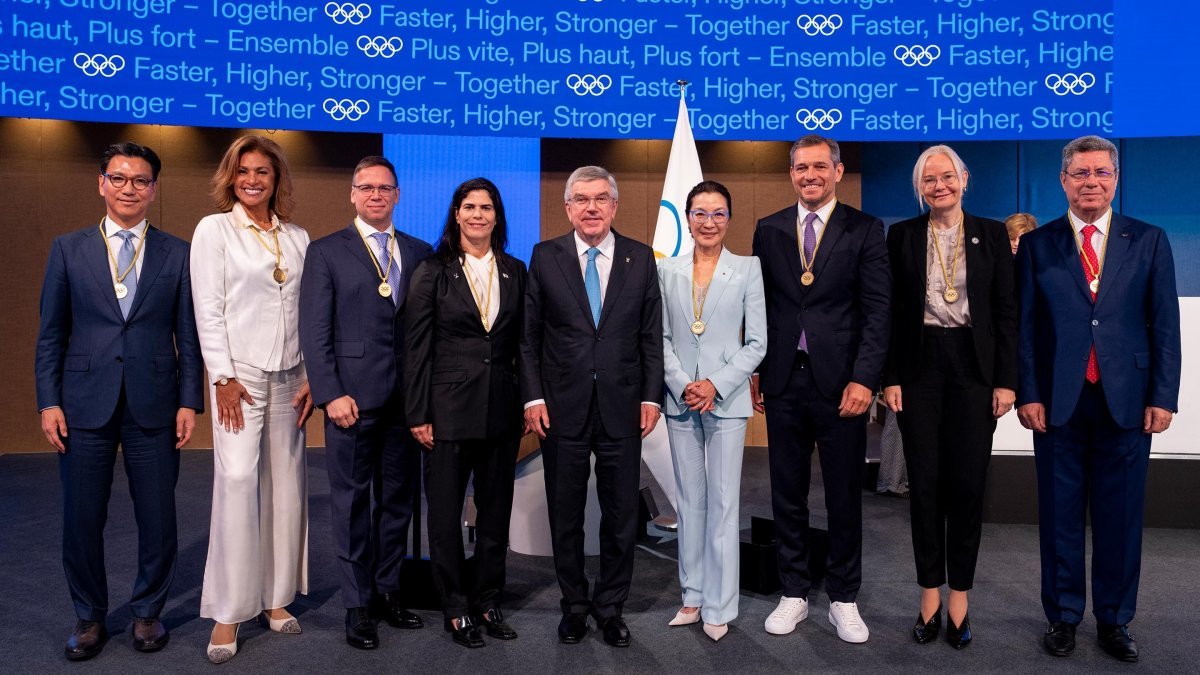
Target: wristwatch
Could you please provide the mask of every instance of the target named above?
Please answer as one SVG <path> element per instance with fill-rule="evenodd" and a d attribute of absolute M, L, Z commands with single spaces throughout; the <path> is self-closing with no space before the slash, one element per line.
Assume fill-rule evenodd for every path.
<path fill-rule="evenodd" d="M 222 377 L 217 380 L 216 384 L 220 386 L 224 386 L 228 384 L 230 382 L 230 378 L 226 377 Z"/>

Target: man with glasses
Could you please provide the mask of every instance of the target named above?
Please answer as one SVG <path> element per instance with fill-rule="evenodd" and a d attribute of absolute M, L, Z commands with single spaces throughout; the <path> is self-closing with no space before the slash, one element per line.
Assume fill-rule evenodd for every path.
<path fill-rule="evenodd" d="M 350 198 L 358 215 L 348 227 L 311 243 L 306 256 L 300 306 L 300 338 L 314 402 L 325 411 L 326 464 L 329 477 L 332 524 L 346 618 L 346 642 L 359 649 L 375 649 L 379 640 L 369 609 L 395 628 L 421 628 L 424 622 L 405 608 L 400 593 L 400 569 L 407 550 L 407 534 L 419 485 L 420 456 L 404 421 L 403 404 L 404 304 L 408 280 L 417 263 L 432 253 L 430 245 L 395 229 L 391 218 L 399 197 L 394 167 L 385 157 L 371 156 L 362 159 L 354 169 Z"/>
<path fill-rule="evenodd" d="M 768 329 L 767 353 L 751 386 L 756 409 L 766 412 L 773 511 L 779 542 L 779 569 L 784 595 L 765 623 L 767 633 L 788 634 L 809 614 L 808 594 L 811 588 L 808 499 L 813 446 L 818 449 L 827 515 L 829 546 L 824 587 L 830 600 L 828 618 L 844 642 L 865 643 L 870 633 L 855 604 L 861 581 L 862 513 L 862 475 L 866 443 L 866 412 L 881 378 L 889 337 L 890 274 L 882 221 L 836 200 L 836 187 L 845 172 L 836 141 L 810 134 L 792 144 L 789 174 L 799 202 L 757 222 L 752 251 L 762 261 Z"/>
<path fill-rule="evenodd" d="M 563 202 L 574 231 L 536 245 L 532 254 L 527 285 L 524 332 L 520 349 L 520 372 L 527 427 L 541 438 L 556 575 L 562 592 L 559 640 L 567 644 L 579 643 L 589 630 L 587 616 L 593 616 L 610 646 L 627 647 L 631 638 L 621 613 L 631 584 L 637 524 L 641 441 L 652 431 L 659 417 L 664 381 L 661 301 L 653 250 L 612 230 L 619 197 L 615 178 L 602 167 L 586 166 L 573 171 L 567 182 Z M 584 513 L 593 454 L 601 512 L 599 577 L 591 594 L 584 568 Z"/>
<path fill-rule="evenodd" d="M 1018 346 L 1018 417 L 1033 432 L 1038 485 L 1042 604 L 1049 623 L 1042 645 L 1051 655 L 1067 656 L 1074 650 L 1076 630 L 1086 606 L 1085 527 L 1089 514 L 1092 528 L 1092 602 L 1100 648 L 1121 661 L 1137 661 L 1139 648 L 1127 628 L 1135 613 L 1140 567 L 1145 485 L 1152 434 L 1166 431 L 1177 408 L 1181 363 L 1180 316 L 1171 248 L 1163 229 L 1115 213 L 1111 206 L 1118 180 L 1118 150 L 1109 140 L 1087 135 L 1071 142 L 1063 149 L 1060 181 L 1068 201 L 1069 213 L 1022 237 L 1016 261 L 1020 316 Z"/>
<path fill-rule="evenodd" d="M 84 660 L 99 654 L 107 639 L 108 590 L 105 570 L 103 537 L 117 448 L 121 447 L 138 529 L 138 565 L 129 607 L 133 615 L 133 646 L 144 653 L 165 647 L 170 636 L 159 619 L 175 570 L 177 543 L 174 493 L 179 470 L 179 449 L 188 442 L 204 403 L 203 367 L 192 305 L 187 243 L 150 225 L 146 216 L 155 197 L 161 161 L 152 149 L 130 142 L 109 145 L 101 158 L 98 188 L 107 210 L 98 223 L 54 239 L 42 288 L 40 328 L 36 351 L 36 386 L 43 433 L 60 455 L 60 473 L 63 485 L 63 562 L 78 621 L 64 649 L 68 660 Z"/>

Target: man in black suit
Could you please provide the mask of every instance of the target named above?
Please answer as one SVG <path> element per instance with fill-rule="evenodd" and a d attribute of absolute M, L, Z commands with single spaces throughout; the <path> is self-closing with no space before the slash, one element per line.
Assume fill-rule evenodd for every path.
<path fill-rule="evenodd" d="M 203 367 L 192 305 L 188 243 L 148 224 L 147 215 L 156 193 L 161 162 L 154 150 L 128 141 L 110 146 L 101 157 L 98 188 L 107 210 L 99 222 L 53 240 L 41 296 L 41 320 L 36 353 L 37 396 L 42 429 L 49 443 L 59 452 L 63 495 L 63 562 L 78 622 L 64 649 L 68 660 L 84 660 L 100 653 L 107 638 L 105 619 L 109 608 L 103 537 L 117 448 L 121 446 L 138 528 L 137 573 L 130 602 L 134 648 L 145 653 L 165 647 L 170 637 L 159 618 L 175 571 L 177 547 L 175 492 L 179 468 L 179 449 L 189 441 L 204 400 Z"/>
<path fill-rule="evenodd" d="M 769 634 L 787 634 L 807 616 L 811 578 L 807 567 L 808 499 L 812 448 L 818 444 L 828 517 L 829 549 L 825 587 L 831 601 L 829 616 L 841 639 L 855 643 L 865 642 L 869 634 L 855 604 L 861 578 L 861 475 L 866 443 L 865 413 L 880 379 L 888 344 L 890 277 L 882 221 L 836 201 L 836 187 L 844 171 L 837 142 L 811 134 L 798 140 L 791 149 L 790 176 L 800 202 L 758 221 L 753 240 L 753 252 L 762 262 L 768 317 L 768 350 L 752 392 L 760 412 L 766 405 L 773 509 L 779 540 L 779 565 L 784 597 L 764 625 Z"/>
<path fill-rule="evenodd" d="M 584 166 L 570 174 L 564 196 L 566 213 L 574 231 L 536 246 L 531 257 L 520 359 L 526 425 L 543 439 L 546 488 L 556 572 L 562 593 L 563 618 L 558 629 L 560 642 L 577 644 L 588 631 L 587 614 L 593 614 L 609 645 L 627 647 L 630 635 L 621 615 L 631 582 L 638 510 L 641 441 L 659 420 L 663 381 L 662 307 L 654 256 L 650 247 L 617 234 L 611 228 L 617 209 L 616 179 L 602 167 Z M 584 570 L 584 516 L 591 454 L 596 458 L 597 489 L 601 510 L 601 570 L 591 596 Z"/>
<path fill-rule="evenodd" d="M 367 613 L 373 603 L 389 624 L 398 628 L 421 628 L 422 620 L 404 608 L 399 593 L 400 567 L 407 550 L 406 541 L 415 494 L 419 487 L 420 458 L 403 418 L 404 302 L 408 280 L 419 262 L 433 252 L 428 244 L 395 229 L 391 217 L 399 196 L 394 166 L 384 157 L 370 156 L 360 161 L 354 172 L 350 198 L 358 215 L 348 227 L 313 242 L 307 252 L 301 292 L 299 332 L 314 402 L 326 412 L 325 436 L 333 530 L 346 615 L 346 642 L 360 649 L 378 647 L 378 634 Z"/>

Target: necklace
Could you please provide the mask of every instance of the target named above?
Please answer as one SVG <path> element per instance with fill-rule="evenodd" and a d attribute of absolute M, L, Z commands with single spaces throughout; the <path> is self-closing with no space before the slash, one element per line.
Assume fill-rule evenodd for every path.
<path fill-rule="evenodd" d="M 490 330 L 489 320 L 492 298 L 491 288 L 495 278 L 496 262 L 494 254 L 488 264 L 488 278 L 486 286 L 479 284 L 482 288 L 476 289 L 476 283 L 471 280 L 475 277 L 474 268 L 467 262 L 465 254 L 461 262 L 470 289 L 482 322 L 485 332 Z M 478 283 L 483 280 L 477 279 Z"/>
<path fill-rule="evenodd" d="M 949 272 L 947 269 L 940 245 L 934 231 L 934 225 L 930 222 L 930 235 L 942 273 L 946 288 L 943 292 L 943 297 L 947 303 L 955 303 L 959 297 L 959 292 L 954 285 L 954 278 L 959 258 L 958 252 L 963 240 L 963 218 L 960 214 L 957 230 L 958 230 L 951 259 Z"/>
<path fill-rule="evenodd" d="M 377 272 L 380 278 L 381 282 L 377 288 L 378 293 L 381 297 L 390 298 L 393 290 L 391 286 L 387 281 L 387 274 L 391 267 L 395 258 L 395 242 L 393 237 L 388 236 L 388 244 L 384 251 L 386 255 L 387 269 L 386 271 L 382 268 L 374 253 L 371 249 L 367 241 L 366 237 L 362 235 L 360 230 L 360 235 Z"/>
<path fill-rule="evenodd" d="M 106 219 L 105 215 L 98 226 L 101 233 L 103 242 L 114 272 L 114 293 L 118 299 L 124 299 L 128 294 L 128 287 L 122 282 L 135 267 L 138 260 L 145 240 L 148 236 L 150 224 L 148 220 L 145 234 L 139 240 L 128 268 L 121 272 L 108 244 L 103 225 Z"/>
<path fill-rule="evenodd" d="M 286 281 L 287 275 L 287 271 L 281 267 L 282 257 L 282 250 L 279 242 L 278 233 L 278 225 L 274 226 L 271 231 L 274 242 L 274 249 L 272 249 L 260 232 L 260 228 L 254 223 L 250 223 L 250 229 L 258 240 L 266 250 L 275 256 L 275 266 L 272 275 L 275 282 L 281 285 Z"/>

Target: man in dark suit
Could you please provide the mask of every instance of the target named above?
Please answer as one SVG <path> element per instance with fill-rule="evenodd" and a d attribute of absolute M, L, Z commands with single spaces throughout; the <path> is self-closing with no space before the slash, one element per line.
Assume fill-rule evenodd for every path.
<path fill-rule="evenodd" d="M 419 487 L 420 457 L 403 419 L 404 302 L 408 280 L 417 263 L 433 252 L 428 244 L 393 228 L 392 214 L 399 197 L 394 166 L 384 157 L 370 156 L 360 161 L 353 174 L 351 198 L 358 216 L 348 227 L 311 243 L 306 256 L 300 307 L 300 340 L 315 403 L 324 409 L 327 464 L 330 483 L 332 522 L 346 614 L 346 639 L 354 648 L 375 649 L 379 638 L 367 609 L 374 606 L 389 624 L 398 628 L 421 628 L 423 620 L 404 608 L 399 592 L 400 570 L 407 548 L 406 540 L 415 496 Z"/>
<path fill-rule="evenodd" d="M 641 441 L 659 420 L 663 383 L 662 307 L 654 256 L 650 247 L 615 233 L 611 228 L 617 209 L 617 180 L 602 167 L 588 166 L 577 169 L 568 179 L 564 197 L 566 213 L 574 231 L 535 246 L 530 265 L 520 357 L 521 382 L 527 426 L 541 437 L 555 568 L 563 595 L 559 639 L 564 643 L 577 644 L 588 631 L 587 614 L 594 616 L 608 644 L 626 648 L 631 637 L 621 615 L 631 582 L 638 511 Z M 601 570 L 591 596 L 584 570 L 584 516 L 591 457 L 594 453 L 600 509 Z"/>
<path fill-rule="evenodd" d="M 752 252 L 762 260 L 768 320 L 767 353 L 751 391 L 759 411 L 766 407 L 773 509 L 779 541 L 779 565 L 784 597 L 764 625 L 769 634 L 786 634 L 807 617 L 811 579 L 808 568 L 808 496 L 813 443 L 818 445 L 828 518 L 829 548 L 825 586 L 831 602 L 829 617 L 843 641 L 864 643 L 870 634 L 855 605 L 861 578 L 861 479 L 866 440 L 865 413 L 880 379 L 888 344 L 890 277 L 882 221 L 838 202 L 835 193 L 844 171 L 837 142 L 812 134 L 798 140 L 791 149 L 790 174 L 799 202 L 757 222 Z"/>
<path fill-rule="evenodd" d="M 41 296 L 41 319 L 36 354 L 37 395 L 43 433 L 59 454 L 64 509 L 63 562 L 78 621 L 64 649 L 68 660 L 83 660 L 99 654 L 107 638 L 108 591 L 105 568 L 103 534 L 117 448 L 121 446 L 138 528 L 138 571 L 131 600 L 134 648 L 144 652 L 158 651 L 170 638 L 158 617 L 166 601 L 175 569 L 177 544 L 174 492 L 179 468 L 178 449 L 188 442 L 204 402 L 203 369 L 192 304 L 187 243 L 150 225 L 145 217 L 155 197 L 161 162 L 152 149 L 130 142 L 109 146 L 101 158 L 98 185 L 107 212 L 99 224 L 54 239 Z"/>
<path fill-rule="evenodd" d="M 1085 523 L 1090 513 L 1093 534 L 1092 601 L 1100 647 L 1121 661 L 1137 661 L 1139 648 L 1127 628 L 1135 613 L 1140 566 L 1145 484 L 1152 434 L 1167 430 L 1177 409 L 1181 364 L 1180 318 L 1172 253 L 1164 230 L 1111 211 L 1119 171 L 1117 149 L 1109 140 L 1085 135 L 1064 147 L 1060 180 L 1069 203 L 1069 213 L 1022 237 L 1017 256 L 1017 283 L 1020 303 L 1018 414 L 1023 425 L 1033 431 L 1037 471 L 1043 607 L 1050 624 L 1042 643 L 1049 653 L 1063 657 L 1074 651 L 1076 630 L 1086 606 Z"/>

